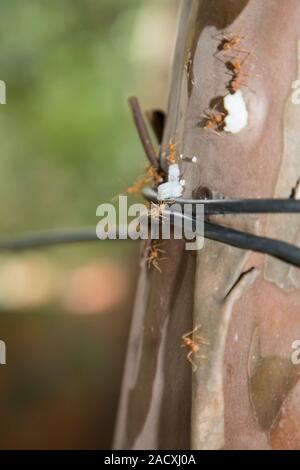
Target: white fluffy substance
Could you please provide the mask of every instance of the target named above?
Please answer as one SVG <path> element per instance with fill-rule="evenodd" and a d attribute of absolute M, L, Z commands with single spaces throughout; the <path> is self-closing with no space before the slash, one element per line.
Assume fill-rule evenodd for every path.
<path fill-rule="evenodd" d="M 228 114 L 224 120 L 225 124 L 224 131 L 230 133 L 236 134 L 246 127 L 248 123 L 248 113 L 243 95 L 241 90 L 239 90 L 233 94 L 229 94 L 224 97 L 224 106 Z"/>
<path fill-rule="evenodd" d="M 183 186 L 179 180 L 180 176 L 180 172 L 178 164 L 171 164 L 168 169 L 168 181 L 159 185 L 158 188 L 158 199 L 162 200 L 167 199 L 172 199 L 177 198 L 181 196 L 183 191 Z"/>
<path fill-rule="evenodd" d="M 173 164 L 169 166 L 168 171 L 168 182 L 179 182 L 180 171 L 179 168 L 178 164 Z"/>

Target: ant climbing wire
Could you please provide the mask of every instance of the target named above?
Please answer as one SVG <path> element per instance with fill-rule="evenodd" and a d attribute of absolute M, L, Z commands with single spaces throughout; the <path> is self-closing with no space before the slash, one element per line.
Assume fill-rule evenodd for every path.
<path fill-rule="evenodd" d="M 300 267 L 300 251 L 298 247 L 282 241 L 251 234 L 204 220 L 204 226 L 205 238 L 243 249 L 259 252 L 270 255 L 295 266 Z M 223 214 L 227 213 L 238 214 L 262 213 L 266 214 L 285 213 L 300 213 L 300 201 L 293 199 L 224 199 L 220 200 L 200 199 L 189 199 L 177 198 L 176 203 L 183 204 L 187 203 L 194 204 L 204 204 L 204 214 Z M 24 234 L 14 237 L 0 238 L 0 251 L 4 252 L 13 251 L 20 251 L 57 245 L 73 243 L 99 241 L 94 226 L 68 229 L 63 229 L 41 232 Z M 138 100 L 131 98 L 129 107 L 134 108 L 134 116 L 137 129 L 150 164 L 157 171 L 161 171 L 160 165 L 140 111 Z M 144 187 L 142 193 L 147 200 L 158 203 L 157 193 L 152 188 Z M 164 211 L 164 215 L 169 216 L 174 224 L 174 218 L 182 220 L 183 214 Z M 156 253 L 148 253 L 148 262 L 157 259 L 160 252 L 156 250 Z M 113 228 L 114 239 L 118 237 L 118 228 Z M 190 219 L 192 223 L 196 223 L 194 216 L 184 216 Z"/>

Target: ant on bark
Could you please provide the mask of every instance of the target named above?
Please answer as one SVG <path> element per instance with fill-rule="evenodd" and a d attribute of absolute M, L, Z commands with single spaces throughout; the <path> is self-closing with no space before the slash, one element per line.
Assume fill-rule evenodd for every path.
<path fill-rule="evenodd" d="M 237 52 L 249 52 L 241 49 L 236 49 L 236 46 L 239 46 L 241 42 L 245 39 L 245 36 L 239 34 L 235 34 L 230 32 L 225 31 L 221 33 L 218 33 L 217 35 L 213 37 L 218 40 L 222 40 L 218 47 L 217 54 L 221 52 L 227 52 L 233 50 Z"/>
<path fill-rule="evenodd" d="M 195 335 L 195 332 L 201 328 L 201 324 L 197 326 L 191 331 L 183 335 L 182 338 L 183 343 L 182 343 L 181 347 L 186 347 L 190 349 L 190 350 L 187 355 L 187 360 L 191 363 L 193 372 L 197 371 L 197 364 L 193 361 L 192 356 L 197 354 L 199 352 L 201 345 L 208 345 L 210 344 L 208 340 L 199 335 Z M 198 355 L 199 358 L 206 358 L 206 356 L 200 356 Z"/>
<path fill-rule="evenodd" d="M 163 182 L 165 177 L 164 172 L 155 168 L 151 165 L 147 170 L 145 175 L 139 177 L 133 185 L 127 189 L 127 193 L 132 194 L 139 194 L 146 185 L 152 182 L 157 186 Z"/>
<path fill-rule="evenodd" d="M 177 162 L 176 151 L 176 147 L 174 143 L 170 142 L 168 146 L 169 148 L 169 154 L 167 158 L 168 163 L 171 165 L 171 164 L 175 164 Z"/>
<path fill-rule="evenodd" d="M 165 250 L 160 249 L 159 247 L 162 244 L 152 241 L 151 245 L 149 249 L 149 253 L 146 259 L 148 263 L 148 267 L 152 266 L 156 269 L 161 273 L 162 273 L 162 271 L 158 264 L 160 260 L 161 261 L 166 259 L 165 257 L 161 257 L 161 254 L 165 253 Z"/>
<path fill-rule="evenodd" d="M 248 86 L 247 84 L 242 82 L 242 80 L 241 76 L 234 76 L 229 82 L 227 87 L 228 89 L 231 93 L 235 93 L 243 86 Z"/>
<path fill-rule="evenodd" d="M 172 137 L 167 145 L 166 145 L 162 147 L 166 149 L 167 150 L 163 151 L 162 155 L 167 161 L 169 165 L 175 164 L 178 162 L 177 151 L 176 147 L 177 143 L 174 142 L 174 137 Z"/>
<path fill-rule="evenodd" d="M 223 128 L 224 123 L 225 113 L 224 113 L 220 111 L 216 111 L 214 107 L 212 110 L 208 110 L 204 112 L 204 118 L 205 122 L 203 128 L 205 130 L 210 130 L 219 136 L 220 136 L 220 132 Z"/>
<path fill-rule="evenodd" d="M 242 82 L 242 78 L 249 75 L 243 71 L 243 67 L 246 61 L 250 55 L 250 52 L 247 52 L 247 53 L 243 60 L 239 60 L 241 59 L 237 57 L 230 58 L 232 59 L 228 61 L 227 60 L 226 65 L 229 71 L 231 72 L 232 76 L 231 80 L 229 81 L 228 88 L 231 93 L 235 93 L 237 91 L 242 87 L 240 86 L 247 86 L 247 84 Z"/>

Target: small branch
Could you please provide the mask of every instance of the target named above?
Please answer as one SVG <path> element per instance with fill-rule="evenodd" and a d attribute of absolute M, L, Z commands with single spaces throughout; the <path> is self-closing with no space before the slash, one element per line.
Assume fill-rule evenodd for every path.
<path fill-rule="evenodd" d="M 139 136 L 147 157 L 150 163 L 154 168 L 159 169 L 159 162 L 153 145 L 143 117 L 139 103 L 137 97 L 132 97 L 127 100 L 131 109 L 134 120 Z"/>

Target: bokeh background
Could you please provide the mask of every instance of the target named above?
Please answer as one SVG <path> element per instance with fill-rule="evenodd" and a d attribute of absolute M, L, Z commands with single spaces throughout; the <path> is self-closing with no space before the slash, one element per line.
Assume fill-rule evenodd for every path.
<path fill-rule="evenodd" d="M 0 105 L 0 195 L 1 235 L 8 236 L 35 230 L 64 227 L 97 226 L 96 207 L 103 202 L 110 202 L 127 188 L 145 168 L 146 162 L 126 104 L 127 96 L 138 94 L 144 108 L 166 108 L 170 66 L 178 12 L 178 0 L 25 0 L 1 0 L 0 39 L 0 79 L 7 83 L 7 105 Z M 139 242 L 114 241 L 71 245 L 0 256 L 0 338 L 7 344 L 7 365 L 0 366 L 0 449 L 93 449 L 110 448 L 119 393 L 139 262 Z"/>

